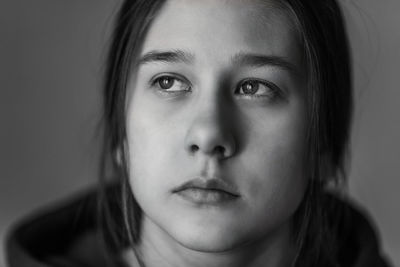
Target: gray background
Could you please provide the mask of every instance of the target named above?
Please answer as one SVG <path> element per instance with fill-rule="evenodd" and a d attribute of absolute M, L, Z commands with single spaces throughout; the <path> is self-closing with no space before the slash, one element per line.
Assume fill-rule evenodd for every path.
<path fill-rule="evenodd" d="M 120 0 L 0 0 L 0 181 L 0 239 L 3 243 L 5 234 L 14 221 L 35 209 L 76 192 L 96 182 L 99 151 L 99 139 L 96 135 L 96 126 L 100 116 L 100 88 L 105 54 L 112 17 Z M 400 0 L 342 0 L 347 16 L 355 63 L 356 107 L 352 138 L 352 160 L 348 193 L 371 214 L 380 232 L 384 250 L 390 257 L 395 266 L 400 266 L 400 196 L 397 192 L 400 188 L 400 91 L 399 83 L 400 69 Z M 0 266 L 4 265 L 4 248 L 0 244 Z"/>

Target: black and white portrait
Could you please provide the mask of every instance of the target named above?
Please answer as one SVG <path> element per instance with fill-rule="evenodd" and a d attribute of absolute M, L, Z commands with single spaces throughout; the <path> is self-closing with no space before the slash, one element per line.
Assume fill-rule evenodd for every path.
<path fill-rule="evenodd" d="M 400 264 L 400 197 L 397 192 L 400 187 L 400 93 L 398 83 L 400 55 L 400 2 L 395 0 L 126 0 L 48 1 L 6 0 L 0 3 L 0 114 L 1 121 L 0 140 L 0 266 L 83 267 L 119 266 L 134 267 L 321 267 L 392 267 Z"/>

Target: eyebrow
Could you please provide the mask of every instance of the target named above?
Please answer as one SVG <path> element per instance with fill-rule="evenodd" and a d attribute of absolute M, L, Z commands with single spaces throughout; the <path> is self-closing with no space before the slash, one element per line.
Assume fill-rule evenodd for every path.
<path fill-rule="evenodd" d="M 256 67 L 273 66 L 281 68 L 290 72 L 297 72 L 297 68 L 294 64 L 287 60 L 283 57 L 277 56 L 246 53 L 242 52 L 237 54 L 232 57 L 232 62 L 235 64 L 248 66 L 252 67 Z"/>
<path fill-rule="evenodd" d="M 141 57 L 139 61 L 139 65 L 140 65 L 152 62 L 174 63 L 185 63 L 189 64 L 193 63 L 194 59 L 194 55 L 190 53 L 180 50 L 164 51 L 160 51 L 154 50 L 145 54 Z"/>
<path fill-rule="evenodd" d="M 248 53 L 240 52 L 231 57 L 232 63 L 236 65 L 241 65 L 253 67 L 275 66 L 290 72 L 294 72 L 297 73 L 298 71 L 295 65 L 283 57 L 277 56 L 257 54 Z M 181 63 L 192 64 L 195 58 L 194 54 L 181 50 L 177 49 L 176 50 L 166 51 L 153 50 L 143 55 L 138 61 L 138 65 L 141 65 L 153 62 L 172 63 Z"/>

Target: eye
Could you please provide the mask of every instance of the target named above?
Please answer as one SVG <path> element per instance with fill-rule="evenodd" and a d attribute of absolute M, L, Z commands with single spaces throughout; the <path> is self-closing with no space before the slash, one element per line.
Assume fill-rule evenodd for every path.
<path fill-rule="evenodd" d="M 191 87 L 189 83 L 182 79 L 172 75 L 161 75 L 163 76 L 156 77 L 152 82 L 152 86 L 154 86 L 159 90 L 164 92 L 173 93 L 179 92 L 190 91 Z"/>
<path fill-rule="evenodd" d="M 238 85 L 235 91 L 235 94 L 247 97 L 261 97 L 272 98 L 270 99 L 277 97 L 281 95 L 281 91 L 278 86 L 268 81 L 255 79 L 247 79 L 242 81 L 238 84 Z"/>

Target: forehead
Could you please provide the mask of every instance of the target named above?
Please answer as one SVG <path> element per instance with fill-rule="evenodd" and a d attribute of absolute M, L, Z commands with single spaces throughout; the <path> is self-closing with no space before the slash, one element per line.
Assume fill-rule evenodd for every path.
<path fill-rule="evenodd" d="M 226 58 L 238 52 L 262 54 L 281 56 L 291 60 L 295 65 L 300 59 L 299 38 L 292 19 L 286 10 L 273 1 L 251 0 L 174 0 L 167 0 L 150 27 L 143 45 L 143 53 L 154 50 L 168 50 L 177 49 L 188 50 L 199 58 L 207 58 L 212 57 L 216 60 Z"/>

